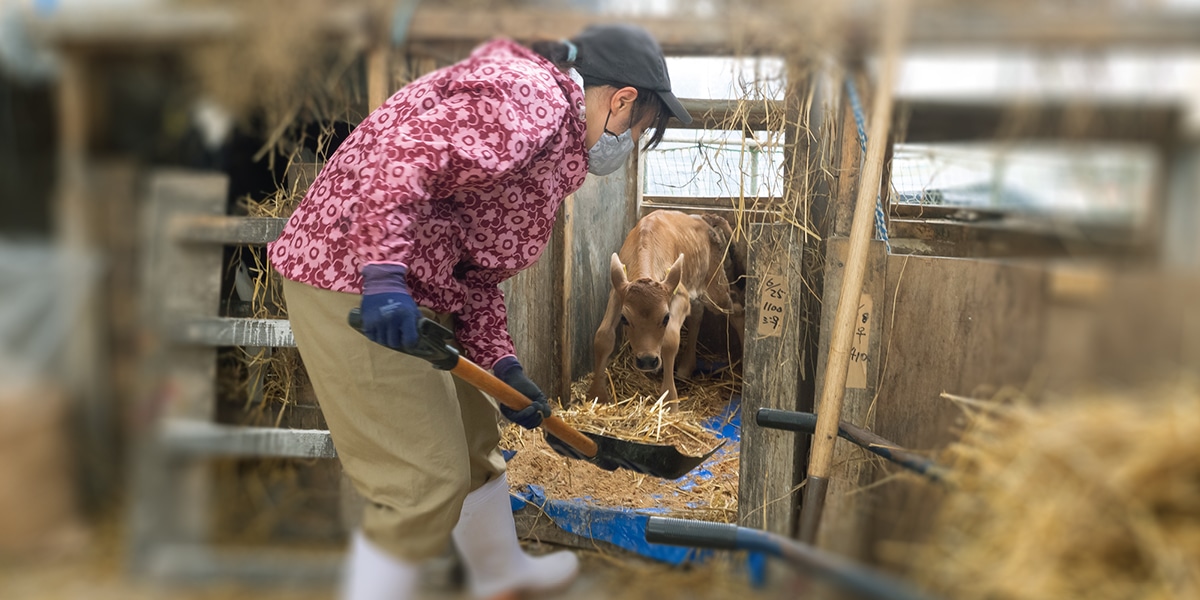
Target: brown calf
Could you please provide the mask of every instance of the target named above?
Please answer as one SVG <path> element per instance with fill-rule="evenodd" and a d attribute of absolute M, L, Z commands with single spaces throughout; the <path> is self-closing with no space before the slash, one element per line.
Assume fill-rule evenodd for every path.
<path fill-rule="evenodd" d="M 668 392 L 668 399 L 678 398 L 674 377 L 689 378 L 695 366 L 697 335 L 706 305 L 729 315 L 740 337 L 744 334 L 744 308 L 731 300 L 726 264 L 731 259 L 728 247 L 732 232 L 728 223 L 720 217 L 700 217 L 672 211 L 658 211 L 645 215 L 628 235 L 618 253 L 612 255 L 611 266 L 612 289 L 605 314 L 594 339 L 595 368 L 588 398 L 604 402 L 610 401 L 605 372 L 615 345 L 618 325 L 624 325 L 638 369 L 647 372 L 662 370 L 663 376 L 659 393 Z M 681 339 L 681 328 L 686 324 L 689 333 L 686 346 L 677 366 L 676 361 Z"/>

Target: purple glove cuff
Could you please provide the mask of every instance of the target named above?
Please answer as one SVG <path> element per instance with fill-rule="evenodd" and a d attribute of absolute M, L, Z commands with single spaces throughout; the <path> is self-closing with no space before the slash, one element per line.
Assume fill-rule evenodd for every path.
<path fill-rule="evenodd" d="M 505 380 L 509 372 L 515 368 L 522 368 L 516 357 L 513 355 L 507 355 L 496 362 L 492 369 L 494 375 L 502 380 Z"/>
<path fill-rule="evenodd" d="M 408 270 L 404 265 L 391 263 L 373 263 L 364 266 L 361 271 L 363 279 L 363 295 L 383 293 L 399 293 L 410 294 L 405 279 Z"/>

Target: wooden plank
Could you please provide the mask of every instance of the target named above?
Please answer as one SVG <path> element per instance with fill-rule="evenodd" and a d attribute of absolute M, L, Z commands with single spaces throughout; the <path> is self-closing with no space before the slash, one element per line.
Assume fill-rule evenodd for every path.
<path fill-rule="evenodd" d="M 304 430 L 238 426 L 177 419 L 168 419 L 161 424 L 160 437 L 163 446 L 176 455 L 320 458 L 338 458 L 328 430 Z"/>
<path fill-rule="evenodd" d="M 797 439 L 793 433 L 758 427 L 751 416 L 761 407 L 797 410 L 799 405 L 798 392 L 801 359 L 800 334 L 803 326 L 798 303 L 804 293 L 802 266 L 802 246 L 799 230 L 786 223 L 750 225 L 744 373 L 742 440 L 739 480 L 739 525 L 746 526 L 790 536 L 794 528 L 797 500 L 793 488 L 797 474 Z"/>
<path fill-rule="evenodd" d="M 1160 144 L 1177 136 L 1180 129 L 1181 117 L 1180 109 L 1173 105 L 1140 103 L 1136 104 L 1097 100 L 1082 100 L 1068 103 L 1059 100 L 1043 101 L 1033 104 L 1011 101 L 971 102 L 909 99 L 897 102 L 895 121 L 906 123 L 907 131 L 901 142 L 912 143 L 951 142 L 979 140 L 1051 140 L 1133 142 Z"/>
<path fill-rule="evenodd" d="M 189 215 L 181 214 L 174 217 L 169 224 L 170 237 L 177 241 L 196 243 L 263 245 L 273 241 L 281 234 L 287 220 L 283 218 L 267 217 L 240 217 L 220 215 Z"/>
<path fill-rule="evenodd" d="M 943 219 L 891 219 L 890 231 L 894 252 L 899 253 L 954 257 L 999 258 L 1024 257 L 1099 257 L 1128 258 L 1138 256 L 1148 256 L 1153 249 L 1146 240 L 1137 240 L 1132 231 L 1074 224 L 1069 226 L 1045 220 L 1037 221 L 1025 218 L 1010 217 L 1002 220 L 969 222 Z"/>
<path fill-rule="evenodd" d="M 943 392 L 988 398 L 1004 385 L 1025 386 L 1042 358 L 1040 350 L 1046 319 L 1046 272 L 1035 266 L 982 260 L 912 257 L 892 257 L 887 266 L 887 287 L 879 314 L 883 317 L 883 369 L 876 406 L 875 433 L 901 446 L 923 452 L 933 452 L 956 440 L 966 422 L 961 409 L 938 396 Z M 882 541 L 906 543 L 923 539 L 937 510 L 941 491 L 920 481 L 901 478 L 867 492 L 872 497 L 869 547 L 877 549 Z M 875 554 L 870 559 L 884 561 L 887 557 Z"/>
<path fill-rule="evenodd" d="M 290 550 L 251 548 L 214 549 L 208 546 L 192 544 L 168 544 L 156 549 L 146 566 L 145 575 L 160 582 L 182 584 L 210 584 L 215 581 L 236 582 L 252 585 L 295 586 L 331 585 L 339 579 L 345 558 L 343 547 L 332 550 Z"/>
<path fill-rule="evenodd" d="M 871 430 L 873 423 L 869 410 L 878 390 L 883 320 L 880 314 L 884 301 L 888 259 L 886 247 L 882 241 L 872 241 L 868 253 L 868 266 L 864 277 L 851 356 L 850 372 L 843 398 L 841 420 Z M 857 492 L 870 481 L 871 465 L 870 455 L 856 445 L 840 440 L 835 446 L 826 506 L 817 539 L 817 546 L 843 556 L 861 560 L 867 556 L 871 506 L 868 497 Z M 839 298 L 849 241 L 844 236 L 827 239 L 828 250 L 825 261 L 823 306 L 820 339 L 829 339 Z M 828 346 L 821 345 L 817 371 L 816 389 L 821 389 L 828 356 Z"/>
<path fill-rule="evenodd" d="M 194 344 L 208 346 L 285 347 L 295 347 L 295 342 L 288 319 L 264 319 L 212 317 L 184 319 L 170 328 L 170 337 L 172 341 L 183 344 Z"/>

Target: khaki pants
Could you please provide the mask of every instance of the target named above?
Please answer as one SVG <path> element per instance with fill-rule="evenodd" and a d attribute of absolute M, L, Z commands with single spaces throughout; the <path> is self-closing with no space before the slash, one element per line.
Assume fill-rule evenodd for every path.
<path fill-rule="evenodd" d="M 285 279 L 283 289 L 296 342 L 314 388 L 344 470 L 366 502 L 362 526 L 367 538 L 397 557 L 415 562 L 441 554 L 447 547 L 466 495 L 504 472 L 505 464 L 499 450 L 498 408 L 476 388 L 432 367 L 428 362 L 375 344 L 347 325 L 347 313 L 360 305 L 361 296 L 320 289 Z"/>

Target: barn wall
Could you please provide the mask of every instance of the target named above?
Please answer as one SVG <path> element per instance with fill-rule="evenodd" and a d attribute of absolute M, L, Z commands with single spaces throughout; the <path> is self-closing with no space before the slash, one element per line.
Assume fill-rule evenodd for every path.
<path fill-rule="evenodd" d="M 566 379 L 576 380 L 593 370 L 592 341 L 604 313 L 611 286 L 609 272 L 611 254 L 618 251 L 628 232 L 633 228 L 636 202 L 637 168 L 624 167 L 607 177 L 589 176 L 582 187 L 574 194 L 569 204 L 568 219 L 570 227 L 569 254 L 564 273 L 566 316 L 562 324 L 567 350 L 564 357 Z"/>
<path fill-rule="evenodd" d="M 951 401 L 939 397 L 942 392 L 989 399 L 1006 387 L 1031 392 L 1035 398 L 1060 397 L 1074 390 L 1101 385 L 1131 386 L 1163 381 L 1185 371 L 1200 373 L 1200 286 L 1200 275 L 1044 262 L 1013 262 L 891 255 L 888 260 L 885 298 L 876 309 L 883 319 L 882 353 L 877 395 L 871 408 L 873 431 L 900 446 L 921 451 L 937 451 L 957 439 L 966 423 L 963 412 Z M 906 544 L 920 541 L 932 523 L 942 491 L 914 477 L 888 477 L 900 469 L 876 462 L 855 499 L 860 509 L 842 519 L 858 519 L 869 561 L 888 564 L 904 555 Z"/>
<path fill-rule="evenodd" d="M 878 396 L 873 407 L 875 433 L 904 447 L 919 450 L 937 449 L 955 440 L 963 423 L 961 411 L 951 402 L 939 397 L 942 392 L 989 397 L 1001 385 L 1025 386 L 1039 361 L 1047 310 L 1044 294 L 1046 271 L 1035 266 L 976 260 L 893 256 L 889 258 L 882 312 L 884 333 Z M 872 489 L 864 503 L 871 526 L 865 529 L 874 537 L 867 544 L 880 560 L 881 542 L 918 540 L 927 528 L 937 503 L 937 491 L 923 482 L 901 478 Z"/>
<path fill-rule="evenodd" d="M 564 212 L 560 210 L 550 243 L 534 266 L 518 274 L 502 284 L 508 313 L 509 332 L 513 339 L 516 353 L 529 377 L 550 396 L 556 396 L 562 376 L 560 354 L 561 338 L 559 325 L 563 308 L 562 290 L 563 254 L 566 219 Z"/>

